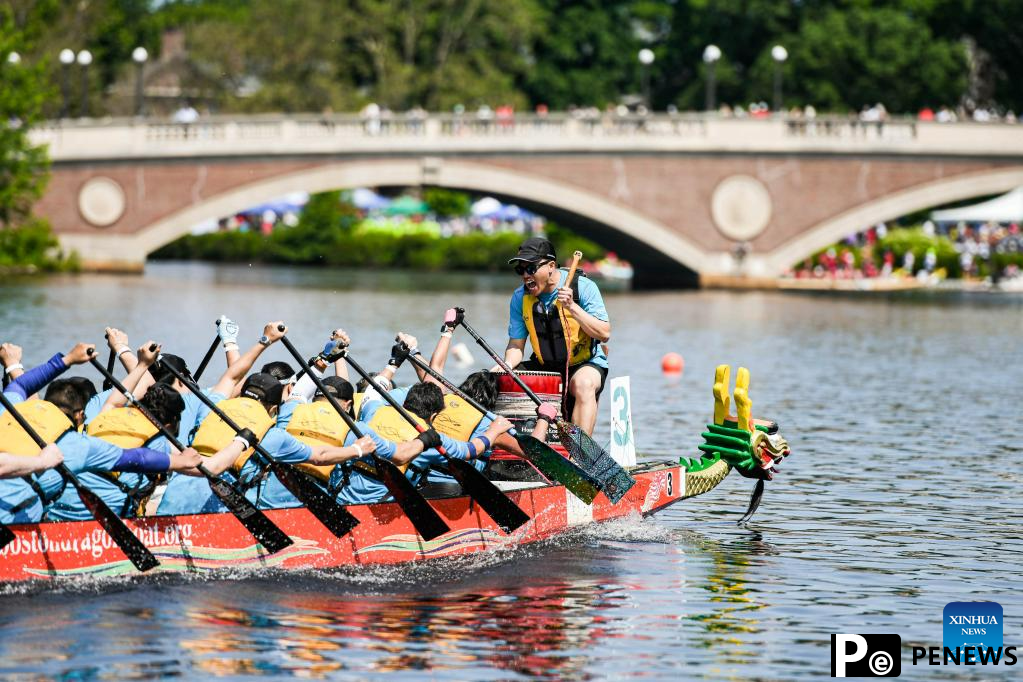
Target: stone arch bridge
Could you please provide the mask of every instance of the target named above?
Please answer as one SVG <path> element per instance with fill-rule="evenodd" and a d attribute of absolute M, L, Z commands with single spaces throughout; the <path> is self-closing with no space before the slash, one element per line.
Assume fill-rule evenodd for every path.
<path fill-rule="evenodd" d="M 314 192 L 363 186 L 441 186 L 497 196 L 571 225 L 634 262 L 638 286 L 721 285 L 763 285 L 820 248 L 875 223 L 948 202 L 1007 191 L 1023 184 L 1023 126 L 973 123 L 944 124 L 903 121 L 864 123 L 844 119 L 760 120 L 675 116 L 583 119 L 554 115 L 497 121 L 448 116 L 371 120 L 350 116 L 314 116 L 213 118 L 190 124 L 135 120 L 57 122 L 32 131 L 35 141 L 50 145 L 52 179 L 37 209 L 51 221 L 64 247 L 77 250 L 88 269 L 140 270 L 147 255 L 207 219 L 222 217 L 293 191 Z"/>

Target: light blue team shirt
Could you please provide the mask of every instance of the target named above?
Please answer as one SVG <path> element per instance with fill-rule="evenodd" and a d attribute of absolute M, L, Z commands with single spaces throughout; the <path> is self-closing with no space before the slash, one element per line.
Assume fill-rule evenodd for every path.
<path fill-rule="evenodd" d="M 359 420 L 368 423 L 380 408 L 389 405 L 383 398 L 374 396 L 368 401 L 364 398 L 359 410 Z M 403 405 L 411 386 L 406 387 L 394 388 L 387 393 L 394 398 L 398 404 Z"/>
<path fill-rule="evenodd" d="M 178 440 L 184 444 L 190 445 L 195 432 L 204 419 L 210 414 L 210 409 L 192 392 L 181 394 L 185 404 L 179 427 Z M 211 388 L 207 388 L 202 391 L 215 405 L 227 398 L 222 393 L 214 392 Z"/>
<path fill-rule="evenodd" d="M 599 288 L 590 278 L 580 276 L 578 281 L 579 287 L 579 304 L 583 310 L 597 319 L 606 322 L 609 318 Z M 525 295 L 524 286 L 519 286 L 515 291 L 510 301 L 508 335 L 510 339 L 528 339 L 529 335 L 522 313 L 523 300 Z M 608 368 L 607 357 L 600 343 L 597 345 L 594 355 L 589 361 L 598 366 L 604 368 Z M 557 288 L 554 292 L 542 293 L 537 297 L 549 312 L 557 298 Z M 560 274 L 559 288 L 564 287 L 568 273 L 564 270 L 559 270 Z"/>
<path fill-rule="evenodd" d="M 389 495 L 389 489 L 381 482 L 363 474 L 356 469 L 348 468 L 348 485 L 344 484 L 344 469 L 338 465 L 332 474 L 329 483 L 332 489 L 340 488 L 337 498 L 342 504 L 366 504 L 384 501 Z M 372 438 L 376 445 L 376 453 L 381 459 L 391 460 L 396 452 L 396 444 L 383 438 L 364 422 L 360 420 L 357 424 L 364 434 Z M 353 433 L 349 432 L 345 442 L 346 446 L 351 445 L 356 439 Z M 366 455 L 360 460 L 373 465 L 374 461 L 373 455 Z M 405 475 L 410 476 L 411 469 Z"/>
<path fill-rule="evenodd" d="M 99 415 L 104 404 L 115 389 L 111 388 L 98 393 L 89 399 L 84 409 L 85 423 L 91 422 L 95 417 Z"/>
<path fill-rule="evenodd" d="M 169 481 L 157 512 L 158 515 L 169 515 L 223 512 L 228 510 L 212 491 L 205 477 L 197 477 L 175 474 Z M 270 428 L 259 444 L 273 456 L 285 463 L 306 463 L 312 455 L 312 449 L 281 428 L 275 426 Z M 266 481 L 249 489 L 245 495 L 262 509 L 278 508 L 275 504 L 279 490 L 288 491 L 271 473 Z M 260 457 L 254 454 L 243 466 L 238 479 L 244 482 L 254 480 L 261 475 Z M 235 477 L 226 471 L 222 476 L 227 480 L 234 481 Z M 275 486 L 268 497 L 268 489 L 272 480 Z"/>
<path fill-rule="evenodd" d="M 89 520 L 94 517 L 85 506 L 74 487 L 69 484 L 64 490 L 63 494 L 47 509 L 46 514 L 48 520 L 62 521 Z M 119 487 L 104 477 L 83 470 L 78 476 L 82 484 L 100 496 L 109 507 L 120 516 L 131 515 L 131 508 L 126 515 L 124 507 L 127 496 Z M 118 480 L 131 489 L 149 484 L 144 474 L 124 472 L 120 474 Z M 161 435 L 148 442 L 145 447 L 170 455 L 172 451 L 171 444 Z M 123 452 L 121 448 L 100 439 L 85 436 L 90 439 L 101 443 L 116 451 L 115 464 Z M 67 463 L 67 452 L 61 439 L 58 443 L 65 455 L 65 463 Z M 106 471 L 111 469 L 94 467 L 93 470 Z"/>
<path fill-rule="evenodd" d="M 433 483 L 458 483 L 447 471 L 446 463 L 442 462 L 440 471 L 430 469 L 428 476 L 428 480 Z M 469 438 L 470 441 L 484 434 L 494 420 L 488 416 L 484 416 Z M 474 458 L 470 462 L 477 470 L 482 472 L 486 468 L 492 449 L 485 453 Z M 413 462 L 420 460 L 421 456 Z"/>
<path fill-rule="evenodd" d="M 56 441 L 63 454 L 64 463 L 73 473 L 78 474 L 89 471 L 111 471 L 122 455 L 122 449 L 103 440 L 73 431 L 69 431 Z M 4 523 L 33 523 L 41 520 L 43 512 L 42 502 L 27 483 L 19 479 L 0 479 L 0 520 Z M 52 469 L 39 474 L 35 478 L 49 500 L 62 488 L 63 480 L 59 473 Z M 119 504 L 123 504 L 124 494 L 111 485 L 111 490 L 92 489 L 115 511 L 119 511 Z M 69 496 L 79 497 L 69 482 L 61 499 Z M 12 509 L 30 498 L 30 503 L 15 514 L 10 513 Z M 92 516 L 85 515 L 86 520 Z"/>

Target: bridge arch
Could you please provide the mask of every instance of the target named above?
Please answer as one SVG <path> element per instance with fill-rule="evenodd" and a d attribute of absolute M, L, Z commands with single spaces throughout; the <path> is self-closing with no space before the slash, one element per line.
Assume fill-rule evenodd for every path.
<path fill-rule="evenodd" d="M 148 254 L 189 232 L 192 226 L 209 219 L 233 214 L 271 198 L 297 191 L 320 192 L 342 188 L 392 186 L 435 186 L 477 192 L 515 200 L 519 203 L 550 215 L 569 215 L 581 218 L 585 223 L 625 237 L 649 257 L 657 273 L 647 273 L 648 277 L 660 274 L 677 282 L 680 278 L 678 265 L 684 266 L 690 281 L 707 266 L 708 256 L 703 250 L 657 221 L 630 208 L 592 192 L 568 184 L 491 165 L 438 158 L 342 162 L 286 174 L 233 189 L 188 206 L 140 230 L 133 238 L 136 253 Z"/>
<path fill-rule="evenodd" d="M 829 218 L 777 248 L 766 260 L 764 267 L 768 276 L 780 275 L 796 264 L 820 250 L 870 226 L 933 207 L 981 196 L 1007 192 L 1023 185 L 1023 165 L 994 170 L 977 172 L 936 180 L 884 196 Z"/>

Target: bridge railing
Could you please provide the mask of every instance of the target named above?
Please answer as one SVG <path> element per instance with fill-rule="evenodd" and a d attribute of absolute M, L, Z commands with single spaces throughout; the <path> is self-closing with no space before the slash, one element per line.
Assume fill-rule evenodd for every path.
<path fill-rule="evenodd" d="M 189 156 L 213 154 L 239 155 L 371 152 L 504 152 L 521 150 L 654 151 L 803 152 L 895 151 L 901 153 L 948 153 L 1023 154 L 1023 125 L 962 123 L 953 124 L 921 123 L 911 118 L 897 118 L 882 122 L 868 122 L 846 117 L 788 118 L 722 118 L 715 114 L 589 115 L 554 113 L 548 115 L 522 114 L 507 117 L 464 114 L 395 115 L 368 117 L 350 114 L 312 115 L 209 116 L 192 123 L 150 119 L 68 120 L 45 123 L 32 129 L 33 141 L 48 144 L 54 161 L 96 158 Z"/>

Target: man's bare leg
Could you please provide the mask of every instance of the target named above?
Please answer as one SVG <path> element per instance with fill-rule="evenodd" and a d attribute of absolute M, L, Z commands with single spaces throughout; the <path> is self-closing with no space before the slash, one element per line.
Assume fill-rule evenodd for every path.
<path fill-rule="evenodd" d="M 583 429 L 587 434 L 592 436 L 596 421 L 598 404 L 596 394 L 601 382 L 600 372 L 592 366 L 584 366 L 575 372 L 569 383 L 569 390 L 575 398 L 575 403 L 572 415 L 572 423 Z"/>

